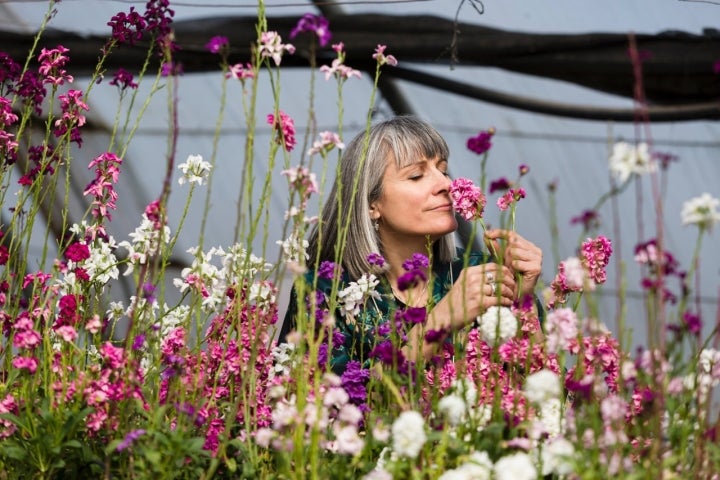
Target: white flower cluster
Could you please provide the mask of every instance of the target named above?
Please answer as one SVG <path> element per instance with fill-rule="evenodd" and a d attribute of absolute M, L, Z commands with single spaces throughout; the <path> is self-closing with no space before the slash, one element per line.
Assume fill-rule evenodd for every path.
<path fill-rule="evenodd" d="M 231 246 L 228 252 L 220 248 L 212 248 L 206 253 L 200 252 L 198 247 L 192 247 L 186 251 L 195 257 L 191 266 L 182 270 L 181 277 L 173 280 L 174 285 L 183 293 L 190 288 L 203 296 L 202 306 L 208 310 L 212 310 L 225 301 L 227 288 L 233 285 L 247 285 L 249 289 L 248 296 L 250 301 L 261 307 L 272 305 L 276 298 L 276 290 L 272 282 L 262 281 L 252 282 L 253 278 L 259 273 L 269 270 L 273 266 L 260 258 L 248 253 L 238 244 Z M 212 263 L 215 257 L 220 258 L 221 269 Z"/>
<path fill-rule="evenodd" d="M 451 393 L 443 397 L 438 403 L 438 411 L 443 414 L 451 426 L 457 426 L 464 422 L 470 413 L 476 414 L 478 412 L 477 405 L 477 389 L 471 378 L 467 378 L 463 380 L 456 380 L 451 387 Z"/>
<path fill-rule="evenodd" d="M 178 169 L 182 170 L 183 176 L 178 179 L 178 183 L 182 185 L 186 183 L 196 183 L 201 186 L 207 179 L 212 167 L 210 163 L 203 160 L 202 155 L 189 155 L 185 163 L 179 164 Z"/>
<path fill-rule="evenodd" d="M 372 274 L 364 274 L 355 282 L 350 282 L 346 288 L 338 292 L 338 301 L 341 306 L 341 314 L 346 315 L 357 316 L 360 312 L 360 307 L 370 298 L 379 299 L 380 295 L 374 288 L 380 283 L 376 276 Z"/>
<path fill-rule="evenodd" d="M 718 212 L 718 206 L 720 206 L 720 200 L 711 196 L 709 193 L 705 193 L 700 196 L 689 200 L 683 204 L 681 215 L 683 225 L 697 225 L 702 229 L 712 230 L 715 225 L 720 222 L 720 212 Z"/>
<path fill-rule="evenodd" d="M 653 172 L 657 166 L 649 151 L 648 145 L 644 142 L 634 146 L 626 142 L 618 142 L 614 144 L 613 152 L 609 159 L 609 168 L 611 172 L 621 184 L 626 182 L 633 174 L 640 175 Z"/>
<path fill-rule="evenodd" d="M 392 452 L 400 457 L 417 458 L 421 450 L 427 439 L 425 431 L 425 423 L 421 414 L 416 411 L 409 410 L 400 414 L 394 422 L 392 426 L 392 439 L 393 443 Z"/>
<path fill-rule="evenodd" d="M 128 251 L 127 258 L 128 264 L 124 276 L 130 275 L 137 266 L 147 264 L 151 257 L 157 254 L 160 250 L 161 244 L 167 244 L 170 240 L 170 229 L 166 224 L 161 230 L 157 230 L 153 222 L 143 212 L 141 224 L 135 230 L 129 234 L 132 242 L 122 241 L 117 245 Z"/>
<path fill-rule="evenodd" d="M 276 345 L 271 351 L 274 361 L 273 369 L 270 372 L 270 377 L 273 378 L 278 376 L 287 377 L 294 366 L 297 362 L 293 359 L 295 348 L 295 344 L 284 342 Z"/>
<path fill-rule="evenodd" d="M 479 317 L 476 320 L 482 338 L 490 345 L 502 344 L 506 342 L 517 334 L 518 326 L 518 322 L 516 317 L 508 307 L 491 306 Z"/>
<path fill-rule="evenodd" d="M 524 389 L 526 398 L 532 403 L 539 404 L 550 399 L 559 398 L 561 391 L 560 384 L 560 380 L 557 374 L 547 369 L 543 369 L 529 375 L 526 379 Z"/>
<path fill-rule="evenodd" d="M 476 451 L 471 453 L 467 461 L 463 463 L 454 469 L 448 470 L 441 475 L 438 480 L 491 480 L 493 471 L 493 463 L 486 451 Z"/>

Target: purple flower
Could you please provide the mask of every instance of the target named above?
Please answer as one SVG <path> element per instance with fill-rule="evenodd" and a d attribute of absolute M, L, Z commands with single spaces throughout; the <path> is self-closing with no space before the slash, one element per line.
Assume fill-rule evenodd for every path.
<path fill-rule="evenodd" d="M 290 33 L 289 37 L 292 39 L 302 32 L 313 33 L 317 35 L 320 46 L 325 47 L 330 42 L 332 35 L 329 29 L 329 21 L 324 17 L 308 13 L 302 16 L 297 24 Z"/>
<path fill-rule="evenodd" d="M 132 74 L 123 68 L 119 68 L 115 74 L 113 78 L 109 83 L 111 85 L 118 86 L 122 92 L 128 88 L 137 89 L 139 85 L 135 82 Z"/>
<path fill-rule="evenodd" d="M 142 38 L 143 32 L 147 26 L 145 19 L 131 6 L 128 13 L 121 12 L 112 17 L 107 24 L 112 30 L 112 39 L 119 44 L 124 44 L 133 45 Z"/>
<path fill-rule="evenodd" d="M 145 341 L 145 334 L 140 334 L 135 337 L 135 338 L 131 347 L 133 351 L 136 351 L 141 349 Z"/>
<path fill-rule="evenodd" d="M 351 361 L 347 363 L 346 368 L 341 377 L 341 385 L 348 395 L 352 403 L 357 404 L 363 403 L 366 401 L 367 393 L 365 386 L 370 378 L 370 371 L 362 368 L 359 361 Z"/>
<path fill-rule="evenodd" d="M 370 265 L 380 267 L 378 268 L 383 268 L 387 265 L 385 260 L 383 256 L 377 253 L 371 253 L 367 256 L 367 260 Z"/>
<path fill-rule="evenodd" d="M 683 314 L 682 323 L 686 327 L 688 332 L 694 335 L 698 336 L 702 329 L 702 322 L 700 316 L 687 311 Z"/>
<path fill-rule="evenodd" d="M 227 37 L 223 36 L 213 36 L 204 47 L 213 54 L 221 54 L 226 51 L 229 46 L 229 42 Z"/>
<path fill-rule="evenodd" d="M 491 128 L 486 131 L 482 131 L 478 133 L 475 137 L 472 137 L 467 140 L 467 148 L 476 154 L 481 155 L 489 151 L 492 145 L 491 141 L 492 137 L 495 133 L 495 128 Z"/>
<path fill-rule="evenodd" d="M 116 451 L 120 452 L 130 447 L 131 444 L 141 436 L 147 432 L 143 429 L 138 429 L 132 431 L 127 434 L 122 442 L 116 447 Z"/>
<path fill-rule="evenodd" d="M 419 253 L 414 253 L 411 258 L 405 261 L 402 266 L 406 271 L 410 271 L 414 269 L 421 269 L 429 267 L 429 260 L 427 256 L 423 254 Z"/>
<path fill-rule="evenodd" d="M 425 307 L 407 307 L 407 308 L 396 311 L 395 315 L 395 319 L 406 324 L 414 325 L 423 323 L 426 319 L 427 312 Z"/>
<path fill-rule="evenodd" d="M 525 164 L 521 164 L 519 167 L 519 175 L 522 176 L 527 175 L 525 174 L 529 173 L 529 166 Z"/>
<path fill-rule="evenodd" d="M 599 226 L 599 215 L 597 211 L 593 210 L 585 210 L 578 216 L 572 218 L 570 222 L 571 225 L 582 224 L 585 230 L 590 230 Z"/>
<path fill-rule="evenodd" d="M 433 330 L 431 329 L 426 332 L 425 339 L 428 343 L 436 343 L 440 341 L 444 338 L 447 333 L 445 329 Z"/>
<path fill-rule="evenodd" d="M 337 266 L 334 262 L 330 261 L 323 261 L 320 265 L 318 271 L 318 277 L 323 278 L 329 279 L 333 279 L 335 275 L 336 269 L 337 271 Z"/>
<path fill-rule="evenodd" d="M 399 290 L 404 291 L 409 289 L 413 287 L 419 283 L 427 280 L 427 277 L 423 270 L 419 269 L 413 269 L 398 277 L 397 284 Z"/>
<path fill-rule="evenodd" d="M 497 191 L 503 191 L 507 190 L 512 187 L 512 183 L 506 178 L 502 177 L 498 179 L 491 181 L 489 187 L 489 193 L 491 194 Z"/>

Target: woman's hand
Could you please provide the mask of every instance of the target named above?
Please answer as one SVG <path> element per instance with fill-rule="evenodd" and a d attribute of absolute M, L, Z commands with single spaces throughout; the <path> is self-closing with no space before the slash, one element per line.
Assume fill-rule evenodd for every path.
<path fill-rule="evenodd" d="M 514 300 L 517 287 L 513 273 L 508 267 L 494 263 L 465 267 L 445 297 L 429 312 L 429 321 L 428 328 L 436 330 L 458 330 L 471 323 L 491 306 L 511 306 Z"/>
<path fill-rule="evenodd" d="M 491 251 L 502 252 L 504 264 L 520 277 L 516 298 L 522 298 L 526 295 L 533 293 L 542 271 L 542 250 L 534 244 L 512 230 L 494 229 L 485 232 L 485 241 L 493 246 Z"/>

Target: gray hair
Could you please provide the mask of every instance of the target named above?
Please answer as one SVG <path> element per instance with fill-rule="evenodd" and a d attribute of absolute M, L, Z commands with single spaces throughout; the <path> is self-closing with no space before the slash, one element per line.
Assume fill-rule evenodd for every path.
<path fill-rule="evenodd" d="M 366 259 L 370 253 L 384 253 L 370 216 L 370 205 L 381 197 L 382 182 L 388 162 L 393 158 L 398 168 L 402 168 L 422 159 L 448 159 L 449 153 L 448 145 L 439 132 L 427 123 L 412 116 L 399 116 L 373 125 L 369 130 L 360 133 L 348 144 L 343 154 L 336 180 L 323 208 L 319 223 L 313 229 L 310 236 L 308 251 L 311 261 L 333 261 L 342 265 L 352 280 L 375 270 Z M 434 242 L 432 253 L 435 261 L 449 262 L 455 257 L 454 233 L 450 232 Z M 350 222 L 341 259 L 337 258 L 341 242 L 340 233 L 349 218 Z"/>

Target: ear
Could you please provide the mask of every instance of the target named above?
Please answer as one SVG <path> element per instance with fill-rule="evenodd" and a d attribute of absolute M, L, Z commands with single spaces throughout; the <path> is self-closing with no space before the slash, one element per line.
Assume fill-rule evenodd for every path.
<path fill-rule="evenodd" d="M 374 220 L 378 220 L 381 216 L 380 212 L 375 203 L 374 203 L 369 206 L 370 219 Z"/>

